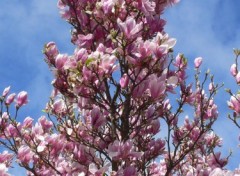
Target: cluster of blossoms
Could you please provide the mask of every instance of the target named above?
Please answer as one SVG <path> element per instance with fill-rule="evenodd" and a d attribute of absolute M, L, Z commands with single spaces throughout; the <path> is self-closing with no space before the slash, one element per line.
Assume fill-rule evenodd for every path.
<path fill-rule="evenodd" d="M 198 57 L 194 61 L 196 73 L 195 78 L 195 83 L 188 83 L 186 71 L 188 62 L 183 54 L 179 54 L 174 58 L 172 52 L 176 41 L 163 31 L 165 21 L 159 17 L 167 6 L 175 4 L 178 0 L 140 0 L 136 1 L 126 0 L 59 0 L 58 4 L 62 17 L 73 26 L 72 35 L 72 42 L 76 47 L 72 55 L 60 53 L 54 42 L 50 42 L 44 46 L 45 59 L 55 77 L 52 83 L 54 89 L 45 110 L 49 119 L 42 115 L 34 125 L 32 118 L 28 117 L 21 123 L 16 121 L 16 116 L 12 117 L 8 107 L 16 100 L 16 112 L 28 102 L 26 92 L 20 92 L 15 99 L 15 94 L 8 95 L 10 87 L 6 88 L 1 97 L 0 126 L 0 143 L 14 153 L 3 152 L 0 156 L 0 173 L 7 175 L 7 169 L 15 156 L 19 165 L 27 170 L 29 175 L 48 175 L 81 176 L 85 175 L 96 176 L 100 175 L 123 176 L 134 176 L 147 175 L 151 176 L 172 175 L 217 175 L 225 173 L 224 166 L 228 163 L 228 158 L 222 158 L 221 153 L 213 151 L 216 147 L 220 147 L 222 143 L 221 139 L 213 132 L 212 127 L 218 116 L 217 106 L 214 102 L 214 97 L 220 86 L 214 84 L 213 79 L 207 72 L 203 81 L 199 81 L 202 58 Z M 183 108 L 187 106 L 191 107 L 194 112 L 192 116 L 184 118 Z M 230 100 L 229 107 L 235 107 L 234 101 Z M 204 91 L 204 85 L 209 83 L 209 89 Z M 174 94 L 177 98 L 176 102 L 170 97 Z M 238 174 L 238 169 L 234 172 L 228 174 Z"/>
<path fill-rule="evenodd" d="M 230 120 L 232 120 L 236 126 L 240 129 L 239 115 L 240 113 L 240 94 L 238 90 L 237 94 L 233 94 L 230 89 L 226 91 L 231 95 L 230 99 L 231 100 L 227 102 L 229 107 L 229 108 L 233 110 L 233 114 L 232 116 L 230 115 L 228 116 Z M 238 49 L 234 49 L 234 53 L 236 57 L 235 59 L 235 63 L 233 64 L 232 65 L 230 69 L 231 74 L 234 78 L 237 84 L 239 85 L 240 83 L 240 75 L 238 65 L 238 59 L 240 55 L 240 50 Z"/>

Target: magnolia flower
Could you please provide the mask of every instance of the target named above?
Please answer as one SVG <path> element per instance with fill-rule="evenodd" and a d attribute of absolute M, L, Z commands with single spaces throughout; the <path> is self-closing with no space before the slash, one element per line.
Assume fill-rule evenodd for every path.
<path fill-rule="evenodd" d="M 18 131 L 15 126 L 14 126 L 11 124 L 9 124 L 5 130 L 5 131 L 7 135 L 7 136 L 12 137 L 17 137 L 19 135 Z"/>
<path fill-rule="evenodd" d="M 106 174 L 103 174 L 109 170 L 110 163 L 99 169 L 97 167 L 94 163 L 91 163 L 89 166 L 89 172 L 97 176 L 104 175 Z"/>
<path fill-rule="evenodd" d="M 27 100 L 28 96 L 27 98 L 27 92 L 25 91 L 21 91 L 17 96 L 16 103 L 16 107 L 19 108 L 24 105 L 28 103 L 28 98 Z"/>
<path fill-rule="evenodd" d="M 32 159 L 33 154 L 31 150 L 28 146 L 21 146 L 18 150 L 18 152 L 17 157 L 19 161 L 25 164 L 29 164 L 29 163 Z"/>
<path fill-rule="evenodd" d="M 240 82 L 240 72 L 238 72 L 235 78 L 236 78 L 237 83 L 239 84 Z"/>
<path fill-rule="evenodd" d="M 142 28 L 142 22 L 138 24 L 136 24 L 136 22 L 134 18 L 132 17 L 128 17 L 126 21 L 123 22 L 119 19 L 117 19 L 117 22 L 121 31 L 123 32 L 127 39 L 131 39 L 135 37 L 136 37 L 136 35 Z"/>
<path fill-rule="evenodd" d="M 195 68 L 199 68 L 201 66 L 202 62 L 202 58 L 200 57 L 198 57 L 194 60 Z"/>
<path fill-rule="evenodd" d="M 7 112 L 3 112 L 2 115 L 2 119 L 9 119 L 9 116 Z"/>
<path fill-rule="evenodd" d="M 152 13 L 154 12 L 155 8 L 155 2 L 147 0 L 140 0 L 139 2 L 138 0 L 138 5 L 139 7 L 143 12 L 146 16 L 148 16 Z"/>
<path fill-rule="evenodd" d="M 212 82 L 210 83 L 208 88 L 210 92 L 214 90 L 215 86 L 214 88 L 214 83 Z"/>
<path fill-rule="evenodd" d="M 227 102 L 227 103 L 229 107 L 230 108 L 235 111 L 235 112 L 239 114 L 240 112 L 240 94 L 235 95 L 231 96 L 230 101 Z"/>
<path fill-rule="evenodd" d="M 51 127 L 53 126 L 53 123 L 52 122 L 47 120 L 45 116 L 41 116 L 38 120 L 39 124 L 41 124 L 41 125 L 44 130 L 48 130 L 52 128 Z"/>
<path fill-rule="evenodd" d="M 8 167 L 10 163 L 13 158 L 14 155 L 10 153 L 7 153 L 9 152 L 5 150 L 5 152 L 4 150 L 1 154 L 0 152 L 0 163 L 5 163 Z"/>
<path fill-rule="evenodd" d="M 58 54 L 55 61 L 55 65 L 57 69 L 61 70 L 64 66 L 67 60 L 68 60 L 68 56 L 65 54 Z"/>
<path fill-rule="evenodd" d="M 106 120 L 104 117 L 104 116 L 101 112 L 99 108 L 100 107 L 94 107 L 91 112 L 91 123 L 93 126 L 97 128 L 104 124 Z"/>
<path fill-rule="evenodd" d="M 11 94 L 7 97 L 7 98 L 5 102 L 6 105 L 9 105 L 13 102 L 16 95 L 17 94 L 13 93 Z"/>
<path fill-rule="evenodd" d="M 94 37 L 93 34 L 84 35 L 80 34 L 79 33 L 78 38 L 76 44 L 80 47 L 87 47 L 91 45 L 89 44 L 91 44 Z"/>
<path fill-rule="evenodd" d="M 22 127 L 25 128 L 32 128 L 32 124 L 34 120 L 35 119 L 33 119 L 30 117 L 26 117 L 23 123 Z"/>
<path fill-rule="evenodd" d="M 142 156 L 144 154 L 141 152 L 135 152 L 134 150 L 134 146 L 132 141 L 130 140 L 128 140 L 124 143 L 116 140 L 111 144 L 109 145 L 108 150 L 109 156 L 111 157 L 115 160 L 122 159 L 128 159 L 129 157 L 138 158 Z"/>
<path fill-rule="evenodd" d="M 124 74 L 120 80 L 120 84 L 121 88 L 126 88 L 127 87 L 129 82 L 129 78 L 127 74 Z"/>
<path fill-rule="evenodd" d="M 55 113 L 60 114 L 65 112 L 66 108 L 66 106 L 63 100 L 62 99 L 58 99 L 58 100 L 54 102 L 53 107 L 54 114 Z"/>
<path fill-rule="evenodd" d="M 111 56 L 107 55 L 103 55 L 101 60 L 100 67 L 101 68 L 102 68 L 105 73 L 108 74 L 112 73 L 116 68 L 116 67 L 115 63 L 117 59 L 114 55 L 109 55 Z"/>
<path fill-rule="evenodd" d="M 53 56 L 53 57 L 57 56 L 59 52 L 55 43 L 56 42 L 50 42 L 46 44 L 44 49 L 46 49 L 44 51 L 46 55 L 50 57 Z"/>
<path fill-rule="evenodd" d="M 176 57 L 176 59 L 174 63 L 174 67 L 175 66 L 180 69 L 182 69 L 186 68 L 187 64 L 187 61 L 183 54 L 178 54 Z"/>
<path fill-rule="evenodd" d="M 0 163 L 0 175 L 3 176 L 9 176 L 11 175 L 7 173 L 8 169 L 4 163 Z"/>
<path fill-rule="evenodd" d="M 9 86 L 5 88 L 2 94 L 3 98 L 4 97 L 8 94 L 10 90 L 10 86 Z"/>
<path fill-rule="evenodd" d="M 152 98 L 155 99 L 159 98 L 160 96 L 164 94 L 166 89 L 165 76 L 159 77 L 155 76 L 157 75 L 152 75 L 149 79 L 149 88 L 151 95 Z"/>
<path fill-rule="evenodd" d="M 124 0 L 102 0 L 102 7 L 105 14 L 112 13 L 114 13 L 117 6 L 118 9 L 119 8 L 124 7 L 122 6 L 126 3 L 125 2 Z"/>
<path fill-rule="evenodd" d="M 158 32 L 156 36 L 153 40 L 157 45 L 167 48 L 165 49 L 168 50 L 174 47 L 176 43 L 176 39 L 174 38 L 170 38 L 168 34 L 164 34 L 164 36 L 162 33 Z"/>
<path fill-rule="evenodd" d="M 236 64 L 232 64 L 232 65 L 230 69 L 231 74 L 234 76 L 238 75 L 237 74 L 237 68 Z"/>
<path fill-rule="evenodd" d="M 129 166 L 123 169 L 124 168 L 121 168 L 119 169 L 117 173 L 117 175 L 126 176 L 138 176 L 139 174 L 136 169 L 137 168 L 133 166 Z"/>

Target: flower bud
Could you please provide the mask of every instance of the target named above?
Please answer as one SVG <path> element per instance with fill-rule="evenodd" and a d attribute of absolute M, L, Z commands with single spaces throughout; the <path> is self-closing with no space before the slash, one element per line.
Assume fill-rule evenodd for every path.
<path fill-rule="evenodd" d="M 2 94 L 3 98 L 4 97 L 8 94 L 10 90 L 10 86 L 9 86 L 5 88 Z"/>
<path fill-rule="evenodd" d="M 240 84 L 240 72 L 238 72 L 235 78 L 236 78 L 237 83 Z"/>
<path fill-rule="evenodd" d="M 199 68 L 201 66 L 202 62 L 202 58 L 200 57 L 199 57 L 194 60 L 195 68 Z"/>
<path fill-rule="evenodd" d="M 55 43 L 54 42 L 50 42 L 46 44 L 45 47 L 45 51 L 44 49 L 45 54 L 46 54 L 50 57 L 54 57 L 58 55 L 59 52 Z"/>
<path fill-rule="evenodd" d="M 237 68 L 236 64 L 232 64 L 232 65 L 230 69 L 231 74 L 234 76 L 238 75 L 237 74 Z"/>
<path fill-rule="evenodd" d="M 64 66 L 64 65 L 66 62 L 68 58 L 69 57 L 65 54 L 58 54 L 55 61 L 56 67 L 57 69 L 61 70 Z"/>
<path fill-rule="evenodd" d="M 7 97 L 7 98 L 5 102 L 6 105 L 9 105 L 13 102 L 16 95 L 17 94 L 13 93 L 11 94 Z"/>
<path fill-rule="evenodd" d="M 129 78 L 128 78 L 127 74 L 124 74 L 120 80 L 120 84 L 121 88 L 126 88 L 127 87 L 129 82 Z"/>
<path fill-rule="evenodd" d="M 17 96 L 16 103 L 16 107 L 19 108 L 24 105 L 28 103 L 27 94 L 27 92 L 25 91 L 21 91 Z"/>

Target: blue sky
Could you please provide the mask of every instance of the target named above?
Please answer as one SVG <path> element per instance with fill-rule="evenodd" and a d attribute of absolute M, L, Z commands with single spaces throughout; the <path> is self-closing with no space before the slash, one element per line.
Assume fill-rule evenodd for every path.
<path fill-rule="evenodd" d="M 41 111 L 44 107 L 47 101 L 51 91 L 50 83 L 52 78 L 49 70 L 43 59 L 44 57 L 41 51 L 44 44 L 50 41 L 55 41 L 61 52 L 71 54 L 73 50 L 70 40 L 70 26 L 59 17 L 59 13 L 56 7 L 57 0 L 31 0 L 26 1 L 14 0 L 0 0 L 0 62 L 0 86 L 1 90 L 6 86 L 11 85 L 13 91 L 18 92 L 25 89 L 29 94 L 30 104 L 23 108 L 19 120 L 28 115 L 36 118 L 43 114 Z M 233 89 L 237 90 L 233 80 L 229 73 L 229 69 L 234 60 L 232 49 L 240 46 L 240 34 L 239 30 L 240 24 L 240 13 L 238 7 L 240 7 L 240 1 L 236 0 L 230 0 L 226 1 L 218 0 L 183 0 L 179 4 L 167 10 L 164 16 L 167 20 L 166 31 L 171 36 L 177 39 L 177 44 L 175 48 L 175 55 L 179 52 L 184 53 L 191 64 L 195 57 L 202 56 L 204 59 L 203 70 L 209 69 L 215 74 L 216 82 L 224 82 L 225 86 L 219 93 L 215 101 L 219 107 L 220 115 L 219 119 L 215 126 L 216 131 L 224 140 L 224 146 L 223 150 L 226 154 L 231 147 L 234 152 L 229 165 L 229 169 L 237 168 L 240 162 L 237 158 L 240 154 L 240 149 L 237 148 L 239 131 L 226 117 L 229 111 L 226 105 L 229 96 L 224 92 L 224 88 L 232 87 Z"/>

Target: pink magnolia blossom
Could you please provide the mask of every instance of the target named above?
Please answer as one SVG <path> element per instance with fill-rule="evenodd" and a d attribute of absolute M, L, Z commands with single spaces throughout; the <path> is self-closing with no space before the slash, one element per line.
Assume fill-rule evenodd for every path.
<path fill-rule="evenodd" d="M 121 77 L 120 82 L 121 89 L 122 88 L 126 88 L 127 87 L 129 83 L 129 79 L 127 74 L 125 74 Z"/>
<path fill-rule="evenodd" d="M 10 137 L 15 137 L 19 136 L 19 131 L 18 133 L 19 129 L 15 129 L 17 128 L 11 124 L 9 124 L 6 129 L 6 135 Z"/>
<path fill-rule="evenodd" d="M 41 125 L 43 129 L 43 130 L 48 131 L 53 127 L 53 123 L 52 122 L 47 120 L 45 116 L 41 116 L 38 120 L 39 124 L 41 124 Z"/>
<path fill-rule="evenodd" d="M 236 76 L 238 72 L 237 69 L 237 65 L 236 64 L 232 64 L 231 69 L 230 67 L 230 71 L 232 75 L 232 76 Z"/>
<path fill-rule="evenodd" d="M 103 115 L 98 107 L 94 107 L 91 112 L 91 124 L 95 127 L 97 128 L 104 124 L 106 120 L 104 117 L 104 115 Z"/>
<path fill-rule="evenodd" d="M 124 160 L 130 157 L 137 158 L 141 157 L 143 153 L 134 151 L 133 141 L 129 140 L 125 142 L 114 141 L 110 146 L 109 144 L 108 150 L 109 154 L 113 159 L 114 160 L 124 159 Z"/>
<path fill-rule="evenodd" d="M 166 50 L 168 50 L 174 47 L 176 43 L 176 39 L 174 38 L 170 38 L 168 34 L 163 34 L 159 32 L 158 32 L 153 41 L 157 43 L 158 45 L 166 48 Z"/>
<path fill-rule="evenodd" d="M 94 163 L 92 163 L 89 165 L 89 169 L 90 173 L 94 175 L 95 176 L 100 176 L 104 175 L 105 172 L 109 170 L 109 164 L 99 169 L 98 169 Z"/>
<path fill-rule="evenodd" d="M 64 67 L 65 64 L 68 59 L 68 56 L 65 54 L 58 54 L 55 61 L 56 68 L 60 70 Z"/>
<path fill-rule="evenodd" d="M 7 97 L 5 96 L 9 93 L 10 89 L 10 86 L 9 86 L 5 88 L 2 94 L 3 97 Z"/>
<path fill-rule="evenodd" d="M 25 118 L 25 119 L 22 125 L 23 128 L 32 128 L 32 124 L 34 120 L 35 119 L 30 118 L 32 117 L 29 117 Z"/>
<path fill-rule="evenodd" d="M 118 171 L 117 174 L 118 175 L 127 176 L 131 176 L 129 175 L 134 176 L 138 176 L 139 174 L 137 172 L 136 168 L 133 166 L 129 166 L 127 167 L 123 169 L 123 168 Z"/>
<path fill-rule="evenodd" d="M 50 42 L 46 44 L 45 48 L 45 52 L 49 57 L 52 56 L 54 57 L 57 56 L 59 52 L 55 43 L 56 42 Z"/>
<path fill-rule="evenodd" d="M 146 133 L 153 134 L 157 134 L 159 132 L 160 128 L 160 124 L 159 120 L 153 120 L 148 127 L 146 131 L 148 132 Z"/>
<path fill-rule="evenodd" d="M 9 176 L 11 175 L 7 173 L 8 169 L 4 163 L 0 163 L 0 175 L 3 176 Z"/>
<path fill-rule="evenodd" d="M 202 58 L 200 57 L 198 57 L 194 60 L 195 68 L 199 68 L 201 66 L 202 62 Z"/>
<path fill-rule="evenodd" d="M 116 9 L 119 8 L 123 8 L 125 3 L 125 1 L 123 0 L 102 0 L 102 7 L 105 14 L 114 13 L 115 13 Z"/>
<path fill-rule="evenodd" d="M 5 102 L 6 105 L 9 105 L 13 102 L 16 95 L 17 94 L 13 93 L 11 94 L 7 97 L 7 98 Z"/>
<path fill-rule="evenodd" d="M 62 18 L 68 20 L 71 16 L 71 12 L 68 10 L 63 9 L 63 10 L 60 11 L 60 14 Z"/>
<path fill-rule="evenodd" d="M 152 76 L 149 80 L 149 88 L 151 96 L 153 99 L 157 99 L 158 98 L 165 93 L 166 87 L 165 79 L 164 76 L 160 77 L 156 77 L 156 75 L 152 75 Z"/>
<path fill-rule="evenodd" d="M 0 152 L 0 163 L 5 163 L 5 166 L 9 167 L 11 162 L 13 158 L 13 154 L 12 154 L 5 150 L 5 152 L 4 150 L 1 154 Z"/>
<path fill-rule="evenodd" d="M 145 15 L 148 16 L 155 11 L 155 2 L 147 0 L 139 0 L 138 3 L 138 8 L 142 10 Z"/>
<path fill-rule="evenodd" d="M 239 71 L 235 77 L 238 84 L 240 83 L 240 73 Z"/>
<path fill-rule="evenodd" d="M 76 44 L 80 46 L 78 47 L 88 47 L 92 42 L 93 38 L 93 34 L 84 35 L 80 34 L 79 33 L 78 38 Z"/>
<path fill-rule="evenodd" d="M 54 102 L 53 107 L 53 112 L 57 114 L 63 114 L 66 110 L 66 106 L 63 100 L 62 99 L 58 99 L 58 100 Z"/>
<path fill-rule="evenodd" d="M 227 103 L 229 107 L 230 108 L 235 111 L 235 112 L 239 114 L 240 112 L 240 94 L 235 95 L 231 96 L 230 101 L 227 102 Z"/>
<path fill-rule="evenodd" d="M 154 162 L 150 164 L 149 170 L 151 175 L 156 176 L 164 176 L 167 170 L 166 165 L 166 163 L 162 160 L 158 163 Z"/>
<path fill-rule="evenodd" d="M 30 148 L 26 146 L 22 146 L 18 149 L 18 153 L 17 157 L 20 162 L 24 164 L 30 164 L 28 163 L 32 160 L 33 154 Z"/>
<path fill-rule="evenodd" d="M 101 68 L 102 68 L 105 73 L 106 74 L 110 74 L 114 71 L 116 70 L 117 66 L 116 67 L 115 63 L 117 59 L 115 56 L 112 56 L 104 55 L 101 60 L 100 67 Z"/>
<path fill-rule="evenodd" d="M 9 119 L 9 114 L 7 112 L 3 112 L 2 115 L 2 119 Z"/>
<path fill-rule="evenodd" d="M 150 16 L 146 18 L 148 26 L 150 27 L 149 32 L 151 34 L 153 34 L 159 31 L 162 32 L 165 24 L 166 24 L 166 21 L 160 18 L 157 17 L 159 16 Z"/>
<path fill-rule="evenodd" d="M 119 26 L 119 27 L 123 33 L 126 37 L 127 39 L 131 39 L 136 37 L 136 33 L 137 35 L 142 29 L 142 23 L 137 24 L 134 18 L 131 17 L 127 18 L 124 22 L 119 19 L 118 18 L 117 22 Z"/>
<path fill-rule="evenodd" d="M 214 84 L 212 82 L 210 83 L 208 88 L 210 92 L 214 91 Z"/>
<path fill-rule="evenodd" d="M 22 106 L 27 104 L 28 102 L 27 92 L 23 91 L 22 91 L 17 95 L 16 102 L 16 107 L 19 108 Z"/>
<path fill-rule="evenodd" d="M 174 64 L 177 68 L 182 69 L 186 68 L 187 64 L 187 61 L 183 54 L 178 54 L 176 57 L 175 63 Z"/>
<path fill-rule="evenodd" d="M 88 55 L 87 50 L 85 48 L 81 48 L 77 50 L 76 51 L 75 53 L 76 61 L 82 61 L 80 62 L 85 63 L 86 59 L 87 61 Z"/>

